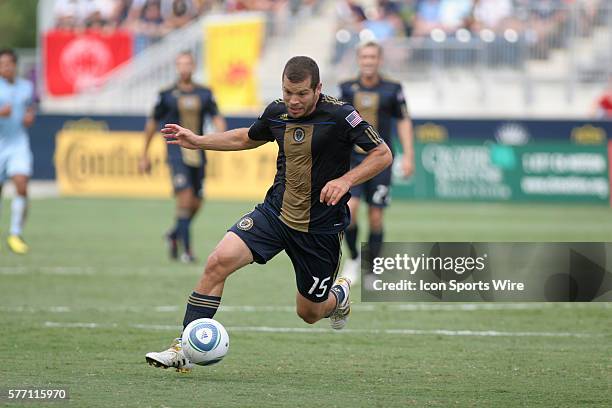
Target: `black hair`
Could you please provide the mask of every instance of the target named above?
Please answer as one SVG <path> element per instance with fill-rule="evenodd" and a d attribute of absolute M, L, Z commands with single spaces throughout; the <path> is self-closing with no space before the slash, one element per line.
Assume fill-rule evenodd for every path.
<path fill-rule="evenodd" d="M 291 83 L 298 83 L 310 78 L 311 83 L 310 86 L 314 91 L 320 82 L 320 77 L 318 65 L 312 58 L 305 56 L 297 56 L 290 59 L 286 64 L 283 71 L 283 78 L 286 77 Z"/>

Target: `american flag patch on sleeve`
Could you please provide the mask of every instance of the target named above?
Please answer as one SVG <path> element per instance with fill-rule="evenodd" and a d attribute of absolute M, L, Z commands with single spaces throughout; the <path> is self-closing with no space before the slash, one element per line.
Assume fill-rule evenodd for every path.
<path fill-rule="evenodd" d="M 363 121 L 363 120 L 359 114 L 356 110 L 354 110 L 345 118 L 348 123 L 354 128 L 360 123 Z"/>

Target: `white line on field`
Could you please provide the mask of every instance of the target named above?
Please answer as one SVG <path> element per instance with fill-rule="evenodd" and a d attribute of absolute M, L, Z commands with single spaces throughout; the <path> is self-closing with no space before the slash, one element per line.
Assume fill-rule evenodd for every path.
<path fill-rule="evenodd" d="M 21 276 L 32 275 L 49 275 L 72 276 L 89 276 L 93 275 L 116 276 L 149 276 L 153 273 L 168 272 L 174 274 L 185 272 L 189 274 L 193 274 L 193 270 L 189 269 L 184 269 L 181 271 L 175 269 L 170 266 L 144 267 L 130 267 L 116 266 L 93 268 L 95 267 L 65 266 L 51 266 L 33 267 L 11 266 L 0 267 L 0 276 L 12 276 L 17 275 Z"/>
<path fill-rule="evenodd" d="M 399 312 L 418 312 L 441 311 L 456 312 L 522 310 L 559 309 L 603 309 L 612 308 L 612 303 L 600 302 L 592 303 L 477 303 L 457 303 L 439 304 L 433 303 L 377 304 L 356 304 L 352 305 L 353 310 L 359 312 L 380 312 L 384 311 Z M 144 306 L 107 306 L 91 307 L 51 306 L 34 306 L 18 305 L 16 306 L 0 306 L 0 312 L 11 313 L 67 313 L 91 311 L 95 312 L 108 313 L 116 312 L 121 313 L 125 312 L 142 313 L 152 312 L 157 313 L 174 313 L 184 310 L 184 306 L 176 305 Z M 288 306 L 222 305 L 219 310 L 220 312 L 237 313 L 262 313 L 266 312 L 295 313 L 295 306 Z"/>
<path fill-rule="evenodd" d="M 237 326 L 235 327 L 226 327 L 229 332 L 283 333 L 326 333 L 349 334 L 378 334 L 401 335 L 424 335 L 457 336 L 496 337 L 575 337 L 579 338 L 600 337 L 605 336 L 601 334 L 579 333 L 563 332 L 522 332 L 500 331 L 489 330 L 483 331 L 438 329 L 430 330 L 408 329 L 345 329 L 341 331 L 337 331 L 316 327 L 309 328 L 303 327 L 279 327 L 257 326 Z M 44 323 L 44 328 L 75 328 L 96 329 L 115 328 L 120 327 L 115 323 L 72 322 L 68 323 L 54 322 L 48 321 Z M 145 330 L 174 331 L 180 331 L 180 326 L 168 325 L 131 324 L 127 327 Z"/>
<path fill-rule="evenodd" d="M 0 267 L 0 275 L 31 275 L 35 274 L 52 275 L 65 275 L 70 276 L 89 275 L 93 275 L 96 270 L 92 267 L 81 267 L 59 266 L 26 267 L 18 266 L 16 267 Z"/>

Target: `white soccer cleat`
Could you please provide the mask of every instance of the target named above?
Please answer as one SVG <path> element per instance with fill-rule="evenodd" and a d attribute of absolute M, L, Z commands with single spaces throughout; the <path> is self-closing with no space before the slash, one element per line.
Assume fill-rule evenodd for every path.
<path fill-rule="evenodd" d="M 175 368 L 177 372 L 186 373 L 190 371 L 193 367 L 193 365 L 184 354 L 181 346 L 181 342 L 180 338 L 176 338 L 169 349 L 161 352 L 153 352 L 147 353 L 145 357 L 148 364 L 155 367 L 167 369 L 167 368 L 171 367 Z"/>
<path fill-rule="evenodd" d="M 355 259 L 346 259 L 340 276 L 349 279 L 353 283 L 359 282 L 360 276 L 360 256 Z"/>
<path fill-rule="evenodd" d="M 340 330 L 344 328 L 347 323 L 349 315 L 351 310 L 349 297 L 351 281 L 343 276 L 336 279 L 336 280 L 331 290 L 333 290 L 340 300 L 340 291 L 344 294 L 342 302 L 339 303 L 336 308 L 329 317 L 331 326 L 334 330 Z"/>

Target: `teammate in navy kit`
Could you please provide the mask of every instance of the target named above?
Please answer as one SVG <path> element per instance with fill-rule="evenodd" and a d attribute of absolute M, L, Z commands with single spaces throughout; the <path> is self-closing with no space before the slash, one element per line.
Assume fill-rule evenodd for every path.
<path fill-rule="evenodd" d="M 141 171 L 149 172 L 151 165 L 148 155 L 150 143 L 160 124 L 162 127 L 169 123 L 178 123 L 194 132 L 202 133 L 206 116 L 211 117 L 216 130 L 221 132 L 226 129 L 225 120 L 219 113 L 214 97 L 211 90 L 193 82 L 192 77 L 195 67 L 194 58 L 189 52 L 183 52 L 177 56 L 176 65 L 178 81 L 167 89 L 161 91 L 152 113 L 145 126 L 145 142 L 143 155 L 140 164 Z M 187 263 L 194 262 L 195 258 L 192 251 L 190 228 L 192 222 L 202 204 L 206 159 L 204 152 L 185 149 L 178 146 L 168 145 L 168 163 L 171 169 L 173 186 L 176 199 L 176 218 L 175 225 L 166 235 L 172 259 L 178 259 L 179 243 L 183 249 L 181 260 Z"/>
<path fill-rule="evenodd" d="M 359 73 L 358 78 L 341 83 L 341 99 L 353 105 L 366 120 L 375 128 L 386 143 L 392 148 L 391 136 L 393 119 L 397 124 L 397 131 L 403 150 L 401 166 L 405 176 L 411 176 L 414 167 L 412 126 L 401 84 L 382 77 L 380 71 L 383 53 L 381 46 L 374 42 L 367 42 L 358 48 L 357 55 Z M 368 205 L 369 231 L 368 245 L 370 260 L 378 256 L 383 240 L 383 211 L 390 201 L 392 169 L 388 168 L 363 184 L 350 188 L 351 198 L 349 204 L 351 215 L 351 223 L 345 232 L 347 245 L 350 251 L 350 259 L 346 260 L 341 275 L 355 281 L 359 278 L 360 263 L 359 259 L 357 218 L 360 200 L 363 199 Z M 355 146 L 351 164 L 352 168 L 358 165 L 366 158 L 365 153 L 359 146 Z"/>
<path fill-rule="evenodd" d="M 192 149 L 217 150 L 243 150 L 256 148 L 268 142 L 276 142 L 279 148 L 277 159 L 277 173 L 263 203 L 258 205 L 231 227 L 209 257 L 203 274 L 189 298 L 183 322 L 184 327 L 196 319 L 213 317 L 219 305 L 226 280 L 231 273 L 253 262 L 263 264 L 284 249 L 294 265 L 297 286 L 296 313 L 306 322 L 311 324 L 328 316 L 333 329 L 343 329 L 350 313 L 350 281 L 343 278 L 336 279 L 340 260 L 342 234 L 349 222 L 348 193 L 350 188 L 376 175 L 392 163 L 391 151 L 378 134 L 351 105 L 322 94 L 318 65 L 309 57 L 294 57 L 286 64 L 282 78 L 283 98 L 272 102 L 251 127 L 198 136 L 191 131 L 175 124 L 168 124 L 163 130 L 169 143 Z M 146 362 L 157 367 L 174 367 L 180 370 L 189 369 L 179 343 L 173 344 L 168 350 L 146 354 Z M 368 153 L 360 165 L 350 169 L 351 150 L 355 144 Z"/>

